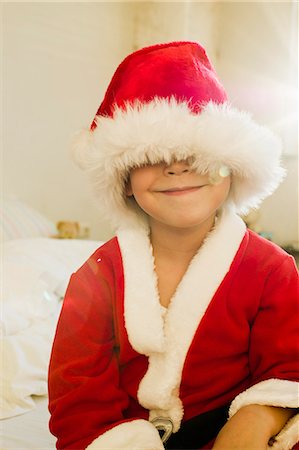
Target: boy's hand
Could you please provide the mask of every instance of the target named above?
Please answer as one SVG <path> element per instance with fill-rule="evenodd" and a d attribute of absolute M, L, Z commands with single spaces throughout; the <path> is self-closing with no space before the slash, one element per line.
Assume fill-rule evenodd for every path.
<path fill-rule="evenodd" d="M 220 431 L 213 446 L 213 450 L 266 450 L 268 447 L 268 443 L 271 437 L 277 435 L 286 422 L 293 414 L 292 410 L 283 408 L 258 405 L 249 405 L 240 409 L 224 426 Z"/>

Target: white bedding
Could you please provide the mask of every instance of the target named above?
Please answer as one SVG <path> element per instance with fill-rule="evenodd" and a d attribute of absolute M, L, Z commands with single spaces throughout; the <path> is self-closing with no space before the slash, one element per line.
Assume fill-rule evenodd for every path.
<path fill-rule="evenodd" d="M 50 434 L 48 427 L 49 413 L 47 407 L 48 403 L 47 396 L 41 397 L 34 397 L 35 408 L 28 412 L 8 419 L 4 419 L 0 422 L 1 432 L 1 450 L 54 450 L 56 441 L 54 436 Z"/>
<path fill-rule="evenodd" d="M 64 294 L 71 274 L 80 267 L 83 263 L 102 243 L 98 241 L 66 240 L 36 237 L 31 239 L 17 239 L 5 242 L 3 246 L 2 258 L 1 327 L 1 351 L 0 392 L 1 417 L 0 426 L 1 431 L 0 450 L 12 449 L 16 450 L 39 449 L 55 449 L 55 438 L 48 432 L 47 389 L 47 375 L 49 358 L 56 325 Z"/>

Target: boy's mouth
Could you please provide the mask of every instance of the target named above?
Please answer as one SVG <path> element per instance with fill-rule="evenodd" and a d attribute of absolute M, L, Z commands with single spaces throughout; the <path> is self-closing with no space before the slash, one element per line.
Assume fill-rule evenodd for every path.
<path fill-rule="evenodd" d="M 157 192 L 167 195 L 182 195 L 198 191 L 199 190 L 206 185 L 200 185 L 198 186 L 185 186 L 175 187 L 159 191 Z"/>

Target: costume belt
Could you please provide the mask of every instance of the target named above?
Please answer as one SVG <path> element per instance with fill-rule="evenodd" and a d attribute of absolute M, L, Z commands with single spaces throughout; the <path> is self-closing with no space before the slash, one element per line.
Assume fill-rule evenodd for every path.
<path fill-rule="evenodd" d="M 228 415 L 229 404 L 216 409 L 207 411 L 183 422 L 182 423 L 180 428 L 177 432 L 173 433 L 173 421 L 168 417 L 157 417 L 150 422 L 155 426 L 166 449 L 190 449 L 199 448 L 210 442 L 216 437 L 220 430 L 227 421 Z"/>
<path fill-rule="evenodd" d="M 170 418 L 162 417 L 156 417 L 155 419 L 151 420 L 151 422 L 155 427 L 159 433 L 162 443 L 166 443 L 173 431 L 173 423 L 171 419 Z"/>

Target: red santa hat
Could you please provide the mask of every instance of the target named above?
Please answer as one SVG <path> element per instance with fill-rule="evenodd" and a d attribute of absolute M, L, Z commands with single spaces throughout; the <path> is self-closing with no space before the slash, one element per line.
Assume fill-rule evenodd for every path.
<path fill-rule="evenodd" d="M 131 168 L 147 163 L 153 164 L 161 161 L 182 160 L 191 157 L 195 169 L 205 173 L 210 172 L 215 173 L 224 165 L 228 167 L 232 175 L 232 186 L 229 198 L 239 213 L 246 213 L 249 209 L 257 207 L 261 201 L 274 191 L 284 176 L 284 170 L 280 165 L 281 144 L 279 139 L 268 129 L 255 123 L 249 114 L 232 107 L 227 100 L 227 96 L 203 47 L 194 42 L 173 42 L 144 48 L 129 55 L 117 68 L 90 128 L 81 131 L 76 137 L 73 143 L 73 152 L 75 160 L 91 177 L 101 209 L 117 227 L 141 215 L 134 202 L 124 196 L 124 186 Z"/>

